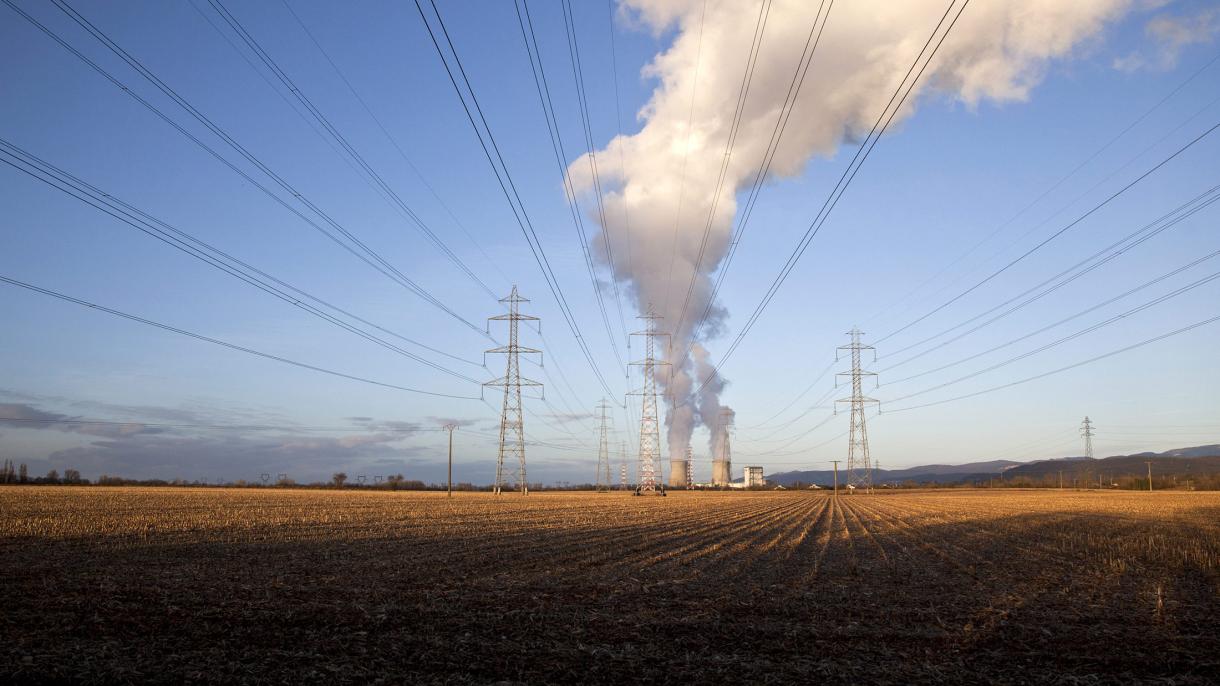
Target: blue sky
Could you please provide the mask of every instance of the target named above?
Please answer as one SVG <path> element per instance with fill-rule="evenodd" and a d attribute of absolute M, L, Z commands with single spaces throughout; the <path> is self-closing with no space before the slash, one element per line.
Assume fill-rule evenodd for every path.
<path fill-rule="evenodd" d="M 1133 7 L 1044 68 L 1024 101 L 967 103 L 935 88 L 920 92 L 916 109 L 884 136 L 785 285 L 721 371 L 730 383 L 722 398 L 736 409 L 735 463 L 762 463 L 770 471 L 821 467 L 846 452 L 846 416 L 810 406 L 833 389 L 831 376 L 816 380 L 856 324 L 876 341 L 955 295 L 1056 231 L 1220 121 L 1220 65 L 1207 2 Z M 0 452 L 41 472 L 53 467 L 161 478 L 253 479 L 265 471 L 314 480 L 337 470 L 438 480 L 444 475 L 442 421 L 458 419 L 456 479 L 486 483 L 493 477 L 499 399 L 489 390 L 485 402 L 424 396 L 338 378 L 242 354 L 0 283 L 0 400 L 7 417 L 98 419 L 131 426 L 0 422 Z M 980 331 L 880 375 L 883 413 L 869 424 L 873 453 L 883 467 L 1080 453 L 1076 427 L 1087 413 L 1098 423 L 1098 454 L 1212 443 L 1220 434 L 1220 322 L 1028 384 L 892 415 L 887 410 L 963 395 L 1053 370 L 1220 314 L 1220 282 L 1211 282 L 1090 334 L 985 374 L 905 401 L 893 400 L 1025 352 L 1219 271 L 1220 259 L 1207 261 L 1106 307 L 992 354 L 911 381 L 895 382 L 1020 337 L 1220 249 L 1216 208 L 1208 207 L 1059 290 Z M 530 481 L 589 481 L 595 460 L 594 404 L 605 394 L 577 346 L 512 216 L 413 5 L 372 3 L 338 6 L 291 0 L 293 8 L 420 173 L 413 171 L 281 3 L 226 3 L 231 12 L 398 194 L 491 290 L 503 296 L 515 282 L 542 321 L 542 336 L 523 328 L 523 343 L 545 349 L 545 368 L 523 363 L 523 373 L 546 384 L 546 401 L 527 399 Z M 259 192 L 6 7 L 0 7 L 0 137 L 164 221 L 368 320 L 460 359 L 402 346 L 475 380 L 502 375 L 502 360 L 482 353 L 495 343 L 364 264 Z M 477 398 L 480 388 L 356 337 L 254 289 L 6 165 L 0 171 L 0 275 L 274 355 L 397 385 Z M 212 6 L 196 3 L 71 3 L 76 10 L 341 224 L 479 330 L 499 306 L 355 172 L 346 157 L 253 68 Z M 617 403 L 630 385 L 611 350 L 567 206 L 511 3 L 440 3 L 442 14 L 566 298 Z M 1036 285 L 1219 183 L 1220 132 L 1201 141 L 1035 254 L 959 301 L 877 346 L 879 372 L 908 356 L 895 351 L 964 321 Z M 726 334 L 705 343 L 716 361 L 760 298 L 856 149 L 848 139 L 831 155 L 813 155 L 796 175 L 767 183 L 719 297 L 728 314 Z M 604 146 L 617 134 L 616 108 L 629 135 L 658 83 L 640 72 L 682 29 L 650 30 L 620 11 L 615 26 L 620 103 L 611 83 L 610 8 L 574 2 L 595 145 Z M 13 2 L 243 169 L 252 168 L 53 5 Z M 563 137 L 573 152 L 584 148 L 559 4 L 531 3 Z M 1148 25 L 1169 16 L 1204 37 L 1169 50 Z M 634 442 L 633 409 L 616 412 L 614 445 Z M 1096 156 L 1097 151 L 1208 63 L 1196 77 Z M 995 237 L 923 287 L 919 287 L 998 227 Z M 711 465 L 698 439 L 696 475 L 705 479 Z"/>

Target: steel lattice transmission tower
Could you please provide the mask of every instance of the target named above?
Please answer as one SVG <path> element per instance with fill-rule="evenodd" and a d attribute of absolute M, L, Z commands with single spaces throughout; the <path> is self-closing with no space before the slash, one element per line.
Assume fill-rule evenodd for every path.
<path fill-rule="evenodd" d="M 625 442 L 620 442 L 620 474 L 621 490 L 628 490 L 628 479 L 626 459 L 627 452 Z"/>
<path fill-rule="evenodd" d="M 655 338 L 671 335 L 657 330 L 657 323 L 662 317 L 657 314 L 650 304 L 647 313 L 638 317 L 645 322 L 645 331 L 635 332 L 630 335 L 644 337 L 645 345 L 645 358 L 638 362 L 631 362 L 631 365 L 643 367 L 643 385 L 641 389 L 628 394 L 642 396 L 639 437 L 639 478 L 637 492 L 655 492 L 658 486 L 657 467 L 660 461 L 660 438 L 656 386 L 656 369 L 657 365 L 668 366 L 668 362 L 658 361 L 655 356 Z"/>
<path fill-rule="evenodd" d="M 872 464 L 870 460 L 865 412 L 865 405 L 880 402 L 864 395 L 862 391 L 862 379 L 867 376 L 877 376 L 874 372 L 863 370 L 861 366 L 861 353 L 866 350 L 873 351 L 875 362 L 875 349 L 871 346 L 863 345 L 860 340 L 863 334 L 856 327 L 846 335 L 851 336 L 851 343 L 836 349 L 851 351 L 852 369 L 848 372 L 840 372 L 835 377 L 847 375 L 851 377 L 852 393 L 850 398 L 839 399 L 835 401 L 836 413 L 838 403 L 851 402 L 851 417 L 849 433 L 849 446 L 847 462 L 846 483 L 850 491 L 862 487 L 868 492 L 872 492 Z"/>
<path fill-rule="evenodd" d="M 596 408 L 601 411 L 599 436 L 598 459 L 596 478 L 596 491 L 601 492 L 608 491 L 611 486 L 611 477 L 608 438 L 608 421 L 607 410 L 611 407 L 604 398 Z"/>
<path fill-rule="evenodd" d="M 694 485 L 693 450 L 688 446 L 686 450 L 685 465 L 685 484 L 688 489 Z"/>
<path fill-rule="evenodd" d="M 1094 455 L 1092 440 L 1094 434 L 1093 429 L 1094 425 L 1087 415 L 1081 424 L 1080 435 L 1084 438 L 1085 444 L 1085 449 L 1086 457 L 1092 459 Z"/>
<path fill-rule="evenodd" d="M 519 344 L 518 330 L 520 321 L 539 321 L 538 317 L 520 314 L 519 303 L 530 302 L 518 294 L 516 284 L 509 295 L 498 302 L 507 304 L 509 313 L 490 317 L 489 321 L 509 321 L 509 340 L 507 345 L 491 349 L 485 352 L 506 354 L 506 374 L 502 377 L 486 382 L 483 386 L 504 387 L 495 487 L 495 494 L 501 493 L 506 482 L 505 461 L 515 457 L 517 464 L 516 480 L 523 494 L 527 494 L 526 466 L 521 387 L 526 386 L 542 387 L 541 383 L 522 377 L 520 373 L 519 358 L 521 354 L 541 354 L 540 350 L 524 347 Z"/>

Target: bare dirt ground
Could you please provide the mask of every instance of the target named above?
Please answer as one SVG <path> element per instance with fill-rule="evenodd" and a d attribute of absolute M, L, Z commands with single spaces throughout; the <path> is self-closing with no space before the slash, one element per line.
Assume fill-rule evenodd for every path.
<path fill-rule="evenodd" d="M 675 493 L 664 499 L 611 494 L 460 495 L 321 491 L 0 487 L 0 574 L 4 595 L 0 623 L 0 682 L 421 683 L 792 683 L 1125 683 L 1200 684 L 1220 682 L 1220 494 L 1015 491 L 945 491 L 842 496 L 836 504 L 825 492 Z"/>

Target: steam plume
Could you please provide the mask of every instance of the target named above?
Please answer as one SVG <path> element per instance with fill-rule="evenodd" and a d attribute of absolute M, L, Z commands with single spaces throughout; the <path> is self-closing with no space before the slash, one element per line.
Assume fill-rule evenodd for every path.
<path fill-rule="evenodd" d="M 612 271 L 643 311 L 651 304 L 664 319 L 661 327 L 674 333 L 669 356 L 675 367 L 665 382 L 669 456 L 682 455 L 698 420 L 716 432 L 723 380 L 706 385 L 698 398 L 691 398 L 696 381 L 702 386 L 712 367 L 702 344 L 721 333 L 728 313 L 711 299 L 714 274 L 727 253 L 737 207 L 736 194 L 753 183 L 821 3 L 813 0 L 774 0 L 769 10 L 754 73 L 701 262 L 696 264 L 712 208 L 760 4 L 747 0 L 623 0 L 619 21 L 640 24 L 657 34 L 677 27 L 671 47 L 656 55 L 641 74 L 658 82 L 650 99 L 637 116 L 642 125 L 638 133 L 617 137 L 596 153 L 614 262 Z M 770 175 L 795 176 L 814 156 L 831 156 L 844 141 L 863 139 L 945 11 L 946 0 L 841 0 L 831 5 L 824 32 L 771 167 Z M 941 92 L 971 107 L 985 100 L 1003 103 L 1026 99 L 1052 59 L 1066 57 L 1128 9 L 1130 0 L 975 0 L 963 14 L 894 123 L 912 114 L 920 91 Z M 587 159 L 573 161 L 569 173 L 583 192 L 594 189 Z M 595 241 L 602 263 L 609 263 L 600 235 Z M 710 312 L 696 339 L 695 326 L 706 309 Z"/>

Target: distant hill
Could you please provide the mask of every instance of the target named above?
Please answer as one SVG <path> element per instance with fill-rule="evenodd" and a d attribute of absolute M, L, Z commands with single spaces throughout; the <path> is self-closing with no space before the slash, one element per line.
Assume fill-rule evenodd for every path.
<path fill-rule="evenodd" d="M 955 465 L 935 464 L 896 470 L 874 470 L 874 480 L 878 482 L 887 481 L 913 481 L 921 483 L 955 483 L 965 481 L 971 481 L 993 477 L 1003 471 L 1022 464 L 1018 462 L 1006 460 L 995 460 Z M 828 485 L 833 483 L 834 475 L 833 470 L 811 470 L 807 471 L 792 471 L 768 475 L 768 480 L 788 486 L 797 483 L 807 484 L 814 483 Z"/>
<path fill-rule="evenodd" d="M 1100 476 L 1111 482 L 1125 478 L 1145 479 L 1150 465 L 1154 478 L 1174 476 L 1187 479 L 1220 474 L 1220 447 L 1213 454 L 1186 457 L 1149 453 L 1126 456 L 1117 456 L 1091 460 L 1046 460 L 1014 467 L 1005 473 L 1005 478 L 1011 480 L 1028 479 L 1037 483 L 1057 479 L 1061 471 L 1069 484 L 1073 479 L 1095 480 Z"/>
<path fill-rule="evenodd" d="M 1045 459 L 1025 463 L 1007 460 L 998 460 L 951 465 L 935 464 L 896 470 L 874 470 L 874 483 L 895 482 L 934 483 L 943 484 L 985 482 L 1002 474 L 1005 480 L 1023 479 L 1037 483 L 1057 480 L 1060 470 L 1069 484 L 1074 479 L 1095 479 L 1100 475 L 1115 478 L 1146 478 L 1147 468 L 1146 461 L 1152 461 L 1154 478 L 1193 478 L 1206 475 L 1220 475 L 1220 443 L 1201 446 L 1180 448 L 1157 453 L 1150 452 L 1096 459 L 1079 456 Z M 774 473 L 766 477 L 769 481 L 787 486 L 806 484 L 830 485 L 834 478 L 833 470 L 809 470 Z"/>

